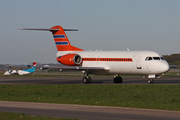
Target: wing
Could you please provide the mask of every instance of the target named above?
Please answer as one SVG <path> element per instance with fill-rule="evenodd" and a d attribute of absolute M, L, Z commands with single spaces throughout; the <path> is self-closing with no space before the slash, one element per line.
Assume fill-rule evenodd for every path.
<path fill-rule="evenodd" d="M 170 68 L 174 68 L 178 67 L 178 65 L 169 65 Z"/>
<path fill-rule="evenodd" d="M 82 71 L 93 70 L 105 70 L 105 68 L 101 67 L 88 67 L 74 66 L 53 66 L 45 65 L 43 66 L 35 66 L 37 67 L 41 69 L 41 70 L 50 69 L 58 69 L 71 70 L 78 70 Z"/>

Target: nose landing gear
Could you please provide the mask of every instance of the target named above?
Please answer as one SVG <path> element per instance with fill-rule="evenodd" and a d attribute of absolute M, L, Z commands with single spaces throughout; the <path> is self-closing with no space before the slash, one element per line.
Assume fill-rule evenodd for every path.
<path fill-rule="evenodd" d="M 154 83 L 154 80 L 153 79 L 149 79 L 148 82 L 148 84 Z"/>

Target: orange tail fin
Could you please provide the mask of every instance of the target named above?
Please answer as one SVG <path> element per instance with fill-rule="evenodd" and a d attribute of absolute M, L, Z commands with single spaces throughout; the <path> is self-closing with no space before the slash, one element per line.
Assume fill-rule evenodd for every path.
<path fill-rule="evenodd" d="M 71 45 L 64 31 L 74 31 L 69 29 L 64 29 L 60 26 L 55 26 L 53 27 L 52 27 L 50 31 L 52 32 L 56 46 L 58 51 L 85 51 L 81 49 L 73 46 Z M 56 30 L 53 30 L 54 29 Z"/>
<path fill-rule="evenodd" d="M 71 45 L 64 31 L 76 31 L 78 30 L 70 29 L 64 29 L 60 26 L 55 26 L 49 29 L 45 29 L 29 28 L 18 28 L 21 30 L 34 30 L 47 31 L 51 31 L 53 34 L 54 40 L 58 51 L 85 51 L 81 49 L 73 46 Z"/>

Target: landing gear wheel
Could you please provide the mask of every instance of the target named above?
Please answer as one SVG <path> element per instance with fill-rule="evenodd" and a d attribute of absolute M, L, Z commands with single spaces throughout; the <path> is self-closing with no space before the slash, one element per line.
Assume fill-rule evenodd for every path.
<path fill-rule="evenodd" d="M 88 77 L 89 81 L 89 83 L 92 83 L 92 78 L 90 77 Z"/>
<path fill-rule="evenodd" d="M 114 79 L 114 83 L 122 83 L 123 80 L 122 77 L 115 77 Z"/>
<path fill-rule="evenodd" d="M 87 77 L 83 77 L 82 82 L 85 84 L 89 83 L 89 81 Z"/>
<path fill-rule="evenodd" d="M 92 83 L 92 81 L 91 77 L 84 77 L 82 81 L 84 84 L 91 83 Z"/>
<path fill-rule="evenodd" d="M 148 84 L 153 83 L 154 83 L 154 80 L 153 79 L 149 79 L 148 82 Z"/>

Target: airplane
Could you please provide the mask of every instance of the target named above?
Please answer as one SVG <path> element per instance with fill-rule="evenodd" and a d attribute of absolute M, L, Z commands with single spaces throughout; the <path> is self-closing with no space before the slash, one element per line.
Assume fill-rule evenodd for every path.
<path fill-rule="evenodd" d="M 37 63 L 35 62 L 33 62 L 32 68 L 25 70 L 8 70 L 3 74 L 6 75 L 25 75 L 35 72 L 36 67 L 35 69 L 35 67 Z"/>
<path fill-rule="evenodd" d="M 159 77 L 168 71 L 169 67 L 169 65 L 165 59 L 162 56 L 155 52 L 151 51 L 97 51 L 85 51 L 82 49 L 72 46 L 69 41 L 64 31 L 79 31 L 76 29 L 64 29 L 60 26 L 59 25 L 52 27 L 50 29 L 18 28 L 21 30 L 33 30 L 48 31 L 52 32 L 56 47 L 57 47 L 57 51 L 56 58 L 58 62 L 67 66 L 51 66 L 43 67 L 44 69 L 55 68 L 63 69 L 68 70 L 78 70 L 83 71 L 86 75 L 82 80 L 83 84 L 92 83 L 92 79 L 89 74 L 106 75 L 115 75 L 113 79 L 114 83 L 122 83 L 123 81 L 122 77 L 119 75 L 144 75 L 148 77 L 148 83 L 154 83 L 154 79 Z"/>

